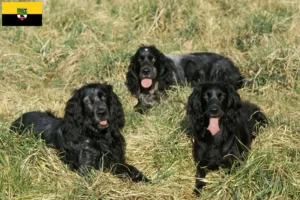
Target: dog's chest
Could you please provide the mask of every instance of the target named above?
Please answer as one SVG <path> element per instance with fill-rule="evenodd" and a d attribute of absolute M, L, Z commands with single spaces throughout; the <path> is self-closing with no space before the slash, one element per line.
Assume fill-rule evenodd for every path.
<path fill-rule="evenodd" d="M 232 160 L 232 158 L 235 153 L 235 149 L 234 140 L 231 139 L 233 138 L 224 138 L 222 134 L 223 133 L 218 133 L 217 135 L 211 138 L 210 142 L 205 144 L 206 146 L 206 150 L 203 155 L 203 159 L 208 166 L 216 167 L 222 165 L 228 165 L 228 160 Z"/>
<path fill-rule="evenodd" d="M 97 140 L 94 142 L 94 146 L 98 151 L 105 152 L 112 152 L 113 150 L 114 142 L 111 138 L 110 140 Z"/>
<path fill-rule="evenodd" d="M 222 160 L 223 157 L 222 152 L 222 143 L 218 141 L 214 142 L 210 143 L 212 144 L 207 144 L 206 146 L 206 150 L 204 154 L 204 160 L 209 161 L 207 162 L 218 161 Z"/>
<path fill-rule="evenodd" d="M 116 157 L 116 155 L 118 155 L 122 154 L 122 146 L 118 143 L 112 138 L 110 138 L 110 140 L 105 139 L 90 141 L 87 145 L 88 149 L 90 147 L 97 151 L 99 156 L 104 158 L 107 157 L 111 157 L 108 159 L 112 159 L 112 157 Z"/>

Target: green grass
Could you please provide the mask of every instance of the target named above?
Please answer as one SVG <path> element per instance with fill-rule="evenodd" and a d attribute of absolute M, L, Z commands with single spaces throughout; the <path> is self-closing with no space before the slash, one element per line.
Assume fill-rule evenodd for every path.
<path fill-rule="evenodd" d="M 176 54 L 203 51 L 212 51 L 230 57 L 237 65 L 250 82 L 239 92 L 242 98 L 258 104 L 270 119 L 270 125 L 260 131 L 246 160 L 229 175 L 226 169 L 210 172 L 205 180 L 209 183 L 204 187 L 201 199 L 298 199 L 300 195 L 300 89 L 299 85 L 300 73 L 300 41 L 299 2 L 295 0 L 288 1 L 280 0 L 269 1 L 217 0 L 210 1 L 156 0 L 151 1 L 131 0 L 89 0 L 85 1 L 73 0 L 43 0 L 43 27 L 0 27 L 0 195 L 0 199 L 194 199 L 192 192 L 194 184 L 195 166 L 193 162 L 188 123 L 185 119 L 185 105 L 191 89 L 187 87 L 176 87 L 168 93 L 169 97 L 143 116 L 132 111 L 137 100 L 130 95 L 124 84 L 130 57 L 141 44 L 155 44 L 159 49 L 167 54 Z M 135 165 L 154 181 L 152 185 L 121 180 L 108 173 L 93 171 L 90 177 L 81 177 L 61 162 L 54 149 L 48 148 L 42 140 L 35 138 L 29 134 L 17 135 L 10 134 L 8 130 L 11 122 L 24 112 L 35 110 L 51 110 L 59 116 L 63 115 L 65 104 L 74 89 L 91 82 L 106 82 L 114 86 L 114 90 L 119 96 L 124 108 L 127 122 L 123 131 L 127 144 L 126 156 L 129 163 Z"/>

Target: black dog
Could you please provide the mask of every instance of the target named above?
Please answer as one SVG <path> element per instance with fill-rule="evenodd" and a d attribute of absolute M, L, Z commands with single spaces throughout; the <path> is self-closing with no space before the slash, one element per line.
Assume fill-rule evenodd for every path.
<path fill-rule="evenodd" d="M 123 177 L 127 174 L 131 180 L 136 182 L 143 181 L 147 182 L 150 181 L 139 170 L 125 162 L 125 142 L 124 138 L 120 132 L 125 123 L 124 115 L 122 106 L 116 95 L 112 90 L 112 86 L 103 84 L 89 84 L 75 91 L 73 97 L 67 101 L 64 118 L 60 119 L 48 112 L 29 112 L 24 114 L 13 123 L 10 130 L 21 133 L 26 130 L 31 129 L 35 135 L 41 133 L 41 137 L 49 144 L 53 146 L 61 152 L 63 161 L 70 165 L 71 168 L 79 171 L 79 173 L 84 175 L 88 173 L 91 168 L 99 169 L 101 166 L 105 169 L 111 170 L 113 174 Z"/>
<path fill-rule="evenodd" d="M 136 96 L 139 102 L 136 106 L 136 108 L 144 110 L 153 106 L 155 100 L 160 100 L 162 93 L 173 85 L 178 84 L 184 85 L 184 84 L 189 83 L 193 86 L 199 82 L 210 81 L 220 81 L 231 84 L 236 89 L 242 88 L 244 78 L 240 73 L 238 68 L 229 59 L 214 53 L 195 53 L 179 55 L 165 55 L 154 46 L 141 46 L 131 58 L 130 66 L 126 75 L 126 84 L 131 94 Z"/>
<path fill-rule="evenodd" d="M 195 188 L 195 193 L 199 194 L 205 183 L 198 178 L 205 178 L 206 174 L 204 167 L 210 170 L 216 170 L 219 166 L 230 168 L 236 158 L 242 158 L 242 154 L 248 150 L 254 137 L 253 132 L 257 129 L 256 123 L 262 124 L 266 124 L 267 120 L 265 116 L 256 105 L 246 102 L 242 102 L 239 95 L 232 86 L 224 83 L 204 83 L 194 88 L 194 89 L 188 100 L 187 113 L 193 127 L 193 152 L 194 160 L 197 165 L 196 176 L 197 178 Z"/>

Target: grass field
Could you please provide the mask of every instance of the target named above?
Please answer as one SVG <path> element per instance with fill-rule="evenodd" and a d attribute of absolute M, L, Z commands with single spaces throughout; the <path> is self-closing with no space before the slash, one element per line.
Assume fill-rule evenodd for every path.
<path fill-rule="evenodd" d="M 0 27 L 0 196 L 0 200 L 11 199 L 194 199 L 193 191 L 195 170 L 190 139 L 187 135 L 188 130 L 180 125 L 185 116 L 185 105 L 191 89 L 187 87 L 176 87 L 168 93 L 169 97 L 143 116 L 132 111 L 136 101 L 129 93 L 124 84 L 130 57 L 141 44 L 153 44 L 166 54 L 177 54 L 201 51 L 211 51 L 230 57 L 249 81 L 245 88 L 238 91 L 243 99 L 258 104 L 270 119 L 270 125 L 260 130 L 260 134 L 254 142 L 247 160 L 241 163 L 241 167 L 236 169 L 229 176 L 224 169 L 209 173 L 205 180 L 209 183 L 203 190 L 201 199 L 300 199 L 300 31 L 300 1 L 296 0 L 159 0 L 144 1 L 138 0 L 43 0 L 43 27 Z M 153 181 L 153 185 L 120 180 L 109 173 L 93 171 L 90 177 L 82 177 L 71 171 L 58 158 L 55 150 L 47 147 L 44 142 L 29 135 L 13 135 L 8 130 L 11 122 L 24 112 L 36 110 L 44 111 L 50 109 L 59 116 L 63 116 L 64 106 L 74 89 L 91 82 L 107 82 L 113 86 L 123 105 L 126 116 L 126 125 L 123 131 L 127 144 L 127 161 L 143 171 Z"/>

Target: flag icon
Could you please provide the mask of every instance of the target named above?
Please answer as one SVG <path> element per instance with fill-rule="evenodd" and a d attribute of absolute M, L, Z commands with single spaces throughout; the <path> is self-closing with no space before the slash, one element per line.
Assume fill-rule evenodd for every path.
<path fill-rule="evenodd" d="M 2 2 L 2 26 L 42 26 L 42 2 Z"/>
<path fill-rule="evenodd" d="M 25 20 L 27 17 L 27 8 L 17 8 L 17 16 L 19 20 Z"/>

